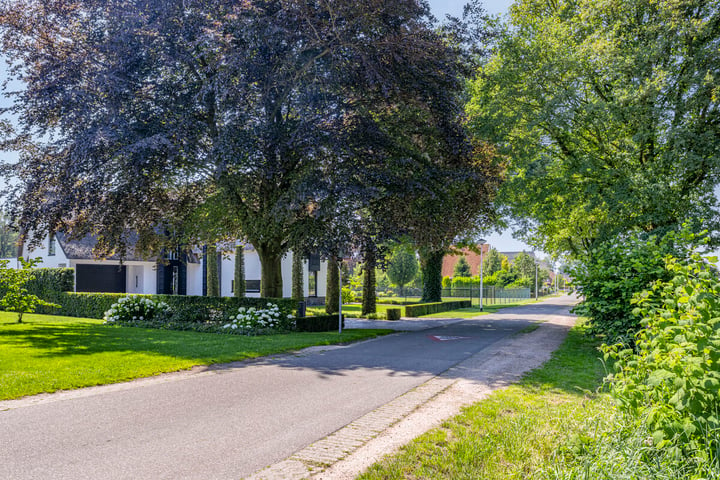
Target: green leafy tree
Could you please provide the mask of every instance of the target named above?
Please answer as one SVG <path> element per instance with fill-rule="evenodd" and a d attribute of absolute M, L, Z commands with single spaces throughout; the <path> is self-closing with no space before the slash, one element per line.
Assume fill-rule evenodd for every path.
<path fill-rule="evenodd" d="M 494 248 L 490 248 L 483 260 L 483 267 L 485 275 L 492 275 L 502 269 L 502 255 Z"/>
<path fill-rule="evenodd" d="M 367 248 L 364 253 L 363 276 L 363 280 L 362 287 L 363 291 L 362 298 L 362 307 L 361 314 L 364 315 L 373 314 L 377 312 L 376 301 L 377 292 L 376 277 L 376 252 L 374 248 Z"/>
<path fill-rule="evenodd" d="M 391 258 L 388 265 L 387 271 L 387 275 L 391 282 L 400 288 L 400 295 L 403 295 L 404 286 L 413 280 L 417 274 L 418 270 L 418 263 L 414 252 L 405 248 L 399 248 Z"/>
<path fill-rule="evenodd" d="M 48 302 L 29 292 L 26 285 L 33 279 L 33 270 L 42 259 L 32 259 L 27 261 L 23 259 L 19 259 L 22 268 L 15 269 L 8 267 L 8 260 L 0 260 L 0 291 L 4 291 L 4 295 L 0 300 L 0 309 L 5 311 L 18 313 L 17 322 L 22 324 L 22 318 L 25 313 L 34 313 L 37 306 L 42 306 L 60 308 L 60 305 Z"/>
<path fill-rule="evenodd" d="M 326 313 L 331 314 L 338 313 L 341 290 L 340 288 L 339 269 L 339 265 L 337 259 L 334 257 L 330 257 L 327 262 L 327 273 L 326 296 L 325 307 Z"/>
<path fill-rule="evenodd" d="M 453 271 L 453 277 L 471 277 L 471 270 L 470 266 L 465 257 L 466 256 L 461 256 L 457 263 L 455 265 Z"/>
<path fill-rule="evenodd" d="M 713 190 L 720 178 L 718 118 L 720 80 L 720 51 L 717 47 L 720 9 L 717 1 L 656 2 L 645 0 L 605 0 L 571 1 L 519 0 L 510 8 L 510 22 L 498 40 L 493 56 L 482 68 L 472 87 L 472 99 L 467 110 L 475 137 L 496 146 L 508 160 L 510 173 L 499 198 L 528 234 L 529 240 L 547 252 L 584 255 L 635 230 L 661 234 L 687 221 L 699 228 L 717 232 L 717 203 Z"/>
<path fill-rule="evenodd" d="M 297 301 L 304 301 L 305 298 L 304 291 L 303 260 L 301 255 L 293 251 L 292 274 L 292 298 Z"/>
<path fill-rule="evenodd" d="M 18 115 L 18 134 L 6 139 L 22 151 L 15 171 L 23 188 L 15 204 L 19 228 L 33 234 L 61 229 L 76 235 L 100 230 L 99 249 L 124 252 L 130 231 L 138 233 L 138 248 L 154 249 L 163 237 L 157 234 L 158 224 L 208 243 L 235 236 L 249 241 L 258 251 L 261 265 L 261 296 L 282 297 L 281 259 L 291 246 L 321 235 L 332 236 L 323 224 L 337 213 L 342 202 L 365 204 L 390 185 L 401 190 L 415 185 L 402 179 L 413 163 L 432 162 L 436 142 L 425 142 L 425 157 L 414 143 L 428 127 L 445 134 L 435 136 L 447 151 L 460 150 L 455 131 L 463 105 L 456 99 L 464 84 L 458 72 L 464 68 L 463 54 L 434 24 L 427 3 L 407 0 L 298 2 L 287 0 L 106 1 L 48 2 L 41 0 L 19 0 L 0 3 L 0 51 L 14 62 L 6 81 L 22 81 L 27 88 L 13 90 L 10 112 Z"/>
<path fill-rule="evenodd" d="M 246 292 L 245 274 L 244 245 L 237 245 L 235 248 L 234 282 L 235 286 L 234 293 L 234 297 L 244 297 Z"/>
<path fill-rule="evenodd" d="M 535 274 L 535 259 L 530 255 L 526 252 L 520 252 L 515 258 L 513 262 L 512 267 L 518 273 L 521 278 L 532 278 L 534 282 Z"/>

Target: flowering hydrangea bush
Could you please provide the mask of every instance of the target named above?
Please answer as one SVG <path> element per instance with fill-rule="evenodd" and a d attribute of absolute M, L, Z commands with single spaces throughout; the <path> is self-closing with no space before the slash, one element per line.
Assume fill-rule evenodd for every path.
<path fill-rule="evenodd" d="M 253 307 L 246 308 L 240 307 L 237 315 L 230 317 L 230 322 L 224 325 L 223 328 L 236 333 L 250 334 L 269 333 L 273 331 L 290 329 L 294 327 L 295 323 L 293 314 L 284 314 L 276 304 L 268 303 L 264 309 L 257 309 Z"/>
<path fill-rule="evenodd" d="M 120 299 L 105 313 L 104 317 L 105 323 L 123 323 L 146 322 L 150 321 L 161 315 L 169 315 L 171 310 L 167 303 L 160 301 L 154 301 L 150 298 L 137 296 L 128 296 Z"/>

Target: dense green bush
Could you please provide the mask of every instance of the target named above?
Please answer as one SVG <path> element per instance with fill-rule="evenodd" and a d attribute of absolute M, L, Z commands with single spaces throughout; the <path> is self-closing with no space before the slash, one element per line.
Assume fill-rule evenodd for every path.
<path fill-rule="evenodd" d="M 172 313 L 166 321 L 174 323 L 215 321 L 220 322 L 227 319 L 230 311 L 236 312 L 240 307 L 247 307 L 264 308 L 269 301 L 275 303 L 284 311 L 290 312 L 297 306 L 293 299 L 272 299 L 245 297 L 241 298 L 174 295 L 136 295 L 165 302 L 170 306 Z M 104 314 L 115 302 L 128 294 L 114 293 L 86 293 L 56 292 L 49 301 L 62 305 L 60 309 L 40 312 L 74 317 L 97 318 L 103 318 Z"/>
<path fill-rule="evenodd" d="M 671 257 L 666 259 L 664 268 L 670 278 L 666 281 L 656 282 L 652 288 L 637 295 L 634 299 L 636 306 L 634 312 L 641 320 L 642 329 L 636 334 L 635 351 L 622 344 L 605 348 L 606 354 L 614 359 L 615 374 L 610 377 L 613 394 L 619 399 L 621 407 L 648 426 L 655 446 L 683 450 L 717 452 L 720 448 L 720 322 L 720 283 L 717 270 L 697 254 L 693 254 L 689 263 Z"/>
<path fill-rule="evenodd" d="M 125 324 L 129 324 L 134 321 L 146 321 L 161 320 L 168 317 L 171 313 L 170 307 L 164 302 L 151 299 L 147 297 L 133 296 L 127 296 L 121 298 L 111 306 L 109 310 L 105 312 L 104 319 L 106 323 Z"/>
<path fill-rule="evenodd" d="M 453 310 L 460 308 L 467 308 L 471 307 L 471 301 L 467 300 L 461 301 L 450 301 L 444 302 L 409 305 L 405 307 L 405 316 L 410 317 L 416 317 L 429 314 Z"/>
<path fill-rule="evenodd" d="M 392 321 L 399 320 L 401 317 L 401 309 L 399 308 L 390 308 L 386 309 L 386 319 Z"/>
<path fill-rule="evenodd" d="M 33 268 L 30 273 L 30 277 L 25 286 L 30 293 L 46 300 L 49 297 L 58 292 L 74 291 L 74 269 L 70 268 Z M 0 297 L 4 295 L 3 286 L 0 284 Z"/>
<path fill-rule="evenodd" d="M 634 236 L 594 249 L 590 256 L 577 263 L 571 270 L 578 293 L 585 298 L 573 311 L 588 318 L 592 333 L 604 336 L 608 344 L 620 340 L 631 340 L 640 327 L 640 319 L 632 314 L 633 307 L 631 303 L 634 295 L 650 287 L 654 281 L 669 281 L 670 275 L 664 265 L 664 256 L 671 254 L 677 258 L 686 259 L 699 239 L 693 234 L 684 231 L 679 233 L 670 232 L 660 239 L 654 236 L 644 239 Z"/>
<path fill-rule="evenodd" d="M 296 329 L 297 331 L 306 332 L 315 332 L 336 331 L 339 329 L 338 324 L 338 314 L 333 315 L 326 315 L 306 317 L 300 317 L 295 319 Z M 343 314 L 343 329 L 345 322 L 345 317 Z"/>

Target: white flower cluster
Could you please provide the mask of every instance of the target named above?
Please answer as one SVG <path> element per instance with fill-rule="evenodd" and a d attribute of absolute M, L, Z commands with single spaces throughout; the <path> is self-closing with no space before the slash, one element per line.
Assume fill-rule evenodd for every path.
<path fill-rule="evenodd" d="M 167 303 L 160 301 L 154 301 L 150 298 L 137 296 L 127 296 L 119 299 L 104 315 L 105 323 L 111 323 L 150 320 L 159 313 L 170 314 L 172 310 Z"/>
<path fill-rule="evenodd" d="M 280 328 L 284 325 L 294 324 L 294 316 L 290 314 L 286 316 L 288 321 L 284 322 L 279 308 L 276 304 L 268 303 L 264 309 L 260 309 L 240 307 L 236 316 L 230 317 L 230 323 L 225 324 L 222 328 L 234 330 L 239 330 L 243 333 L 256 332 L 260 330 L 275 330 Z"/>

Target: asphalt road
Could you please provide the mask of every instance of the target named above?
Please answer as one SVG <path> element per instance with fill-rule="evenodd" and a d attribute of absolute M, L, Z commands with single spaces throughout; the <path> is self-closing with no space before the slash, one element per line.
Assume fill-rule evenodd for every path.
<path fill-rule="evenodd" d="M 237 479 L 289 456 L 294 452 L 342 427 L 496 342 L 528 326 L 533 321 L 566 308 L 565 302 L 553 302 L 503 310 L 478 320 L 466 320 L 431 329 L 397 334 L 337 349 L 263 359 L 206 375 L 189 376 L 177 381 L 140 384 L 133 388 L 47 402 L 0 411 L 0 479 Z"/>

